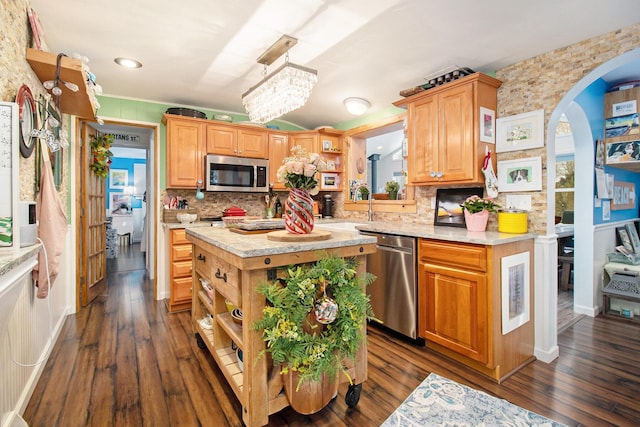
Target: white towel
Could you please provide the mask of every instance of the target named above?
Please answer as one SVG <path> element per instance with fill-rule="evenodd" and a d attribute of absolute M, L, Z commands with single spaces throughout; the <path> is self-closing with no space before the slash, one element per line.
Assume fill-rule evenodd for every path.
<path fill-rule="evenodd" d="M 64 212 L 55 185 L 49 155 L 49 149 L 45 142 L 41 141 L 42 162 L 41 185 L 36 200 L 36 215 L 38 219 L 38 235 L 44 246 L 43 250 L 38 253 L 38 264 L 34 269 L 32 274 L 38 288 L 37 298 L 46 298 L 49 291 L 49 285 L 54 283 L 59 271 L 59 258 L 63 251 L 67 227 L 67 220 Z M 47 280 L 47 270 L 45 262 L 44 250 L 46 250 L 48 261 L 49 280 Z"/>

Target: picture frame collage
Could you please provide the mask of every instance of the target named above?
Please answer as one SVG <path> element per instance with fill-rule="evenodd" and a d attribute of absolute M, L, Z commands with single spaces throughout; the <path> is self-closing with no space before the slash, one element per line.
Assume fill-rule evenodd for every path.
<path fill-rule="evenodd" d="M 534 111 L 506 117 L 498 118 L 496 122 L 496 152 L 498 153 L 527 150 L 544 147 L 544 109 Z M 542 191 L 542 165 L 541 156 L 497 161 L 498 177 L 498 187 L 500 192 L 517 192 Z"/>

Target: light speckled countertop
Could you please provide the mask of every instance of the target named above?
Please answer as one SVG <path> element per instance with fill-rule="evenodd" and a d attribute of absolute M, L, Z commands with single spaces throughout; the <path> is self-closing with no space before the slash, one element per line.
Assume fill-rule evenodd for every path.
<path fill-rule="evenodd" d="M 0 248 L 0 276 L 7 273 L 31 257 L 37 254 L 41 247 L 42 246 L 38 243 L 31 246 L 20 248 Z"/>
<path fill-rule="evenodd" d="M 397 222 L 377 222 L 365 222 L 355 225 L 356 229 L 366 232 L 367 231 L 422 238 L 467 243 L 479 244 L 491 246 L 504 244 L 534 238 L 536 234 L 530 233 L 519 234 L 503 233 L 495 231 L 477 232 L 471 232 L 462 227 L 454 227 L 438 226 L 419 224 L 413 224 Z"/>
<path fill-rule="evenodd" d="M 269 240 L 266 234 L 251 234 L 245 235 L 232 232 L 227 228 L 221 227 L 194 227 L 186 229 L 186 234 L 202 240 L 212 245 L 242 258 L 246 258 L 309 251 L 376 243 L 376 238 L 351 231 L 332 231 L 331 238 L 326 240 L 305 242 L 282 242 Z"/>

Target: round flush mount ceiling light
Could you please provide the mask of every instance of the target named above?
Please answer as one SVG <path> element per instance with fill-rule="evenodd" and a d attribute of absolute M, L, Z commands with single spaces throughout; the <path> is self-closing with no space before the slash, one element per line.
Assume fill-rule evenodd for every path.
<path fill-rule="evenodd" d="M 118 57 L 114 59 L 115 63 L 126 68 L 130 68 L 134 69 L 137 68 L 141 68 L 142 66 L 141 62 L 138 61 L 134 59 L 126 58 L 122 57 Z"/>
<path fill-rule="evenodd" d="M 363 114 L 367 111 L 370 106 L 369 101 L 361 98 L 351 97 L 344 100 L 343 102 L 348 112 L 354 115 L 358 116 Z"/>

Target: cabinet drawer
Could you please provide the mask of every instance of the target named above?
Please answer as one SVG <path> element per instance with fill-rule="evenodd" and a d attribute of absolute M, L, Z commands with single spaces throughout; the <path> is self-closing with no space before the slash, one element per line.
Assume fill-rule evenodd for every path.
<path fill-rule="evenodd" d="M 235 267 L 225 261 L 198 247 L 195 247 L 195 269 L 204 277 L 209 280 L 215 289 L 238 307 L 241 307 L 242 300 L 241 295 L 241 288 L 242 288 L 240 271 Z"/>
<path fill-rule="evenodd" d="M 192 254 L 192 244 L 187 244 L 185 245 L 176 245 L 172 247 L 172 255 L 171 257 L 172 261 L 178 261 L 191 260 Z"/>
<path fill-rule="evenodd" d="M 185 229 L 181 228 L 183 229 L 172 229 L 171 232 L 171 241 L 172 245 L 183 244 L 192 244 L 186 238 L 186 233 Z"/>
<path fill-rule="evenodd" d="M 172 279 L 171 284 L 171 291 L 170 300 L 172 304 L 180 302 L 190 301 L 192 297 L 192 277 L 186 277 L 182 278 Z"/>
<path fill-rule="evenodd" d="M 191 277 L 192 271 L 192 261 L 190 260 L 188 261 L 178 261 L 172 263 L 171 274 L 172 278 L 183 277 Z"/>
<path fill-rule="evenodd" d="M 486 250 L 485 246 L 420 239 L 418 251 L 420 261 L 452 266 L 475 269 L 483 272 L 487 270 Z"/>

